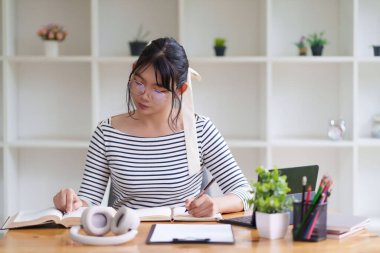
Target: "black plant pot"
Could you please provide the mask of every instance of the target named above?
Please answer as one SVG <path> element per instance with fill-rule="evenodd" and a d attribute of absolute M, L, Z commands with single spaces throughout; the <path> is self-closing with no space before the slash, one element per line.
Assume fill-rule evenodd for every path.
<path fill-rule="evenodd" d="M 142 52 L 148 43 L 149 42 L 143 41 L 131 41 L 133 42 L 129 42 L 130 48 L 130 52 L 132 56 L 139 56 Z"/>
<path fill-rule="evenodd" d="M 224 56 L 225 54 L 226 47 L 224 46 L 214 46 L 215 54 L 217 56 Z"/>
<path fill-rule="evenodd" d="M 380 46 L 373 46 L 374 52 L 374 56 L 380 56 Z"/>
<path fill-rule="evenodd" d="M 323 48 L 325 47 L 322 46 L 313 46 L 311 47 L 312 55 L 315 56 L 321 56 L 323 52 Z"/>

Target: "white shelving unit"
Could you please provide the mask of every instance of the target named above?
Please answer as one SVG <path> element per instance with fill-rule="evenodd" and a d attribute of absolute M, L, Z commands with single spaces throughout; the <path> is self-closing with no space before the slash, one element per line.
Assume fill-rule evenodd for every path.
<path fill-rule="evenodd" d="M 165 36 L 174 37 L 182 43 L 187 51 L 191 66 L 202 75 L 203 81 L 194 83 L 195 108 L 199 113 L 209 116 L 223 134 L 247 177 L 253 180 L 257 177 L 254 170 L 258 165 L 285 167 L 319 163 L 321 176 L 326 173 L 334 177 L 334 191 L 328 207 L 339 211 L 380 218 L 380 206 L 373 198 L 380 172 L 380 140 L 371 138 L 371 116 L 380 113 L 380 58 L 373 57 L 371 44 L 380 44 L 380 0 L 183 0 L 91 0 L 73 1 L 51 0 L 0 0 L 0 122 L 0 206 L 0 219 L 21 209 L 31 209 L 52 206 L 52 195 L 62 187 L 79 188 L 89 138 L 99 120 L 125 111 L 125 89 L 130 69 L 136 58 L 129 56 L 128 41 L 133 40 L 140 25 L 150 32 L 149 39 Z M 53 21 L 64 26 L 69 33 L 67 38 L 60 46 L 60 57 L 44 58 L 42 41 L 36 36 L 37 28 Z M 298 57 L 294 44 L 301 36 L 324 30 L 329 41 L 322 57 Z M 347 130 L 343 141 L 333 142 L 327 138 L 328 120 L 339 118 L 346 120 Z M 214 37 L 227 37 L 227 56 L 215 58 L 212 46 Z"/>

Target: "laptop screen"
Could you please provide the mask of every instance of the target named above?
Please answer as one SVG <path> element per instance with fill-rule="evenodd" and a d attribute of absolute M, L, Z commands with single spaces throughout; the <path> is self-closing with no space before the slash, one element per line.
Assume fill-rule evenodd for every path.
<path fill-rule="evenodd" d="M 310 184 L 312 188 L 312 191 L 315 191 L 315 186 L 316 188 L 319 166 L 317 165 L 310 165 L 308 166 L 294 167 L 279 169 L 279 171 L 282 175 L 286 175 L 287 179 L 288 185 L 291 190 L 288 194 L 302 193 L 302 177 L 305 176 L 307 177 L 306 189 Z"/>

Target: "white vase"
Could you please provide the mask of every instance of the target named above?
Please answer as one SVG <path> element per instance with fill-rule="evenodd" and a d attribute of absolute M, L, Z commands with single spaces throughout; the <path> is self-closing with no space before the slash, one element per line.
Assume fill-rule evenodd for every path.
<path fill-rule="evenodd" d="M 45 56 L 50 57 L 57 57 L 59 54 L 59 42 L 54 40 L 45 40 L 44 43 L 45 52 Z"/>
<path fill-rule="evenodd" d="M 256 224 L 260 237 L 266 238 L 269 239 L 277 239 L 285 237 L 286 234 L 288 230 L 289 222 L 289 213 L 290 212 L 269 214 L 260 212 L 256 212 Z"/>

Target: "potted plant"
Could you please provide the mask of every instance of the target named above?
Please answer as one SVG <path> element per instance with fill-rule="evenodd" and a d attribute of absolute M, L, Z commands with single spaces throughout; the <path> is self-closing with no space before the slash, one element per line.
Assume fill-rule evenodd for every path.
<path fill-rule="evenodd" d="M 374 50 L 374 56 L 380 56 L 380 45 L 374 45 L 372 46 Z"/>
<path fill-rule="evenodd" d="M 224 38 L 215 38 L 214 41 L 214 48 L 216 56 L 224 56 L 225 54 L 226 47 L 225 45 L 226 39 Z"/>
<path fill-rule="evenodd" d="M 306 40 L 305 36 L 301 36 L 300 40 L 297 42 L 295 42 L 296 47 L 297 45 L 298 51 L 300 56 L 306 56 L 307 54 L 307 49 L 305 41 L 305 38 Z"/>
<path fill-rule="evenodd" d="M 57 24 L 48 24 L 38 29 L 37 34 L 44 42 L 45 48 L 45 55 L 48 56 L 53 57 L 58 56 L 59 52 L 59 50 L 58 43 L 62 41 L 67 37 L 67 33 L 62 26 L 61 26 Z"/>
<path fill-rule="evenodd" d="M 286 196 L 290 189 L 287 183 L 287 179 L 285 175 L 281 175 L 277 168 L 269 171 L 259 166 L 256 170 L 260 179 L 258 182 L 252 184 L 253 188 L 252 192 L 254 197 L 247 202 L 252 206 L 254 206 L 256 218 L 256 224 L 260 237 L 271 239 L 283 238 L 285 236 L 288 229 L 289 221 L 289 212 L 292 208 L 292 199 Z"/>
<path fill-rule="evenodd" d="M 324 46 L 328 43 L 327 39 L 325 38 L 324 37 L 324 32 L 319 32 L 321 33 L 315 33 L 311 34 L 307 37 L 307 41 L 311 48 L 312 54 L 314 56 L 320 56 L 322 55 Z"/>
<path fill-rule="evenodd" d="M 149 31 L 145 31 L 144 33 L 142 25 L 140 25 L 136 36 L 134 40 L 129 42 L 131 56 L 139 56 L 148 43 L 148 42 L 146 39 L 146 38 L 150 33 Z"/>

